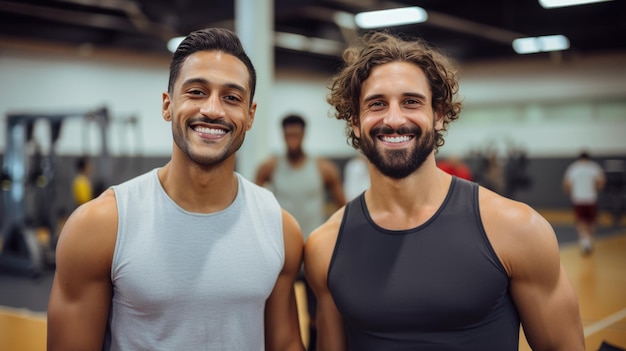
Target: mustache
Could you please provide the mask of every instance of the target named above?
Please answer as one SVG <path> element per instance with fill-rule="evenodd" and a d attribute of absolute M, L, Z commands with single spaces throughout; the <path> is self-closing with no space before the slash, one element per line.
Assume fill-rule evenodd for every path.
<path fill-rule="evenodd" d="M 199 117 L 196 117 L 189 119 L 187 123 L 190 125 L 196 123 L 203 123 L 220 125 L 224 127 L 229 130 L 230 130 L 234 129 L 234 125 L 225 121 L 224 119 L 220 118 L 214 119 L 209 117 L 203 116 Z"/>
<path fill-rule="evenodd" d="M 380 127 L 375 127 L 370 130 L 370 137 L 374 137 L 377 135 L 386 135 L 397 134 L 401 135 L 412 134 L 419 137 L 422 132 L 420 128 L 414 126 L 414 127 L 403 126 L 397 129 L 389 126 L 378 126 Z"/>

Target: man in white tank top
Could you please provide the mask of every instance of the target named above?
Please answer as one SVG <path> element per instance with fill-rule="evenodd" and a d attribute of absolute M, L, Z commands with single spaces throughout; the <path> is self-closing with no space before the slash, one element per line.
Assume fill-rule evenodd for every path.
<path fill-rule="evenodd" d="M 294 282 L 301 266 L 303 239 L 296 220 L 281 207 L 269 191 L 246 180 L 235 172 L 235 156 L 253 122 L 257 104 L 253 101 L 256 78 L 255 70 L 236 35 L 227 29 L 211 28 L 193 32 L 180 44 L 172 58 L 168 90 L 162 94 L 162 118 L 172 124 L 173 151 L 168 164 L 106 190 L 102 195 L 78 208 L 68 219 L 59 238 L 56 255 L 56 272 L 48 306 L 48 350 L 277 350 L 304 351 L 298 323 L 294 289 Z"/>
<path fill-rule="evenodd" d="M 580 249 L 583 254 L 589 254 L 593 247 L 593 240 L 597 218 L 597 204 L 599 191 L 604 188 L 606 180 L 604 171 L 599 164 L 591 160 L 587 152 L 583 151 L 573 163 L 569 165 L 565 172 L 563 180 L 563 189 L 568 195 L 573 206 L 576 225 L 578 233 Z"/>
<path fill-rule="evenodd" d="M 303 143 L 306 124 L 305 119 L 298 115 L 289 115 L 282 119 L 282 126 L 287 153 L 283 156 L 275 156 L 264 162 L 258 169 L 255 180 L 256 184 L 268 187 L 273 192 L 281 206 L 295 217 L 301 228 L 305 241 L 309 234 L 326 220 L 327 216 L 325 209 L 326 197 L 327 192 L 331 195 L 333 203 L 333 211 L 345 205 L 345 198 L 339 169 L 333 162 L 320 157 L 316 158 L 307 155 L 303 149 Z M 309 340 L 313 343 L 315 338 L 314 319 L 316 306 L 314 296 L 302 274 L 298 277 L 305 285 L 307 293 L 307 305 L 311 324 L 309 330 Z M 310 344 L 307 350 L 314 350 L 316 345 Z"/>

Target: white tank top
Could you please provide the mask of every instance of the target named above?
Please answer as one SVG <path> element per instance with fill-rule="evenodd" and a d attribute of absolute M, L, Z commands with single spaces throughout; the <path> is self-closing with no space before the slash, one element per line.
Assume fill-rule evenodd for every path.
<path fill-rule="evenodd" d="M 566 170 L 565 177 L 571 184 L 571 190 L 570 195 L 571 201 L 575 204 L 593 204 L 597 202 L 598 192 L 596 187 L 597 185 L 597 181 L 603 177 L 603 169 L 595 162 L 588 160 L 587 161 L 579 160 L 570 165 Z"/>
<path fill-rule="evenodd" d="M 316 160 L 312 157 L 307 157 L 305 164 L 298 168 L 292 168 L 289 163 L 286 157 L 279 157 L 276 167 L 272 176 L 272 188 L 280 205 L 288 212 L 293 215 L 300 225 L 305 240 L 312 231 L 324 222 L 324 211 L 325 191 L 320 171 Z"/>
<path fill-rule="evenodd" d="M 156 169 L 136 178 L 114 187 L 119 216 L 117 239 L 111 270 L 113 297 L 104 350 L 264 350 L 264 307 L 284 263 L 284 251 L 281 209 L 271 192 L 248 181 L 238 174 L 239 188 L 234 202 L 224 210 L 209 214 L 190 213 L 178 206 L 165 192 L 160 183 Z"/>

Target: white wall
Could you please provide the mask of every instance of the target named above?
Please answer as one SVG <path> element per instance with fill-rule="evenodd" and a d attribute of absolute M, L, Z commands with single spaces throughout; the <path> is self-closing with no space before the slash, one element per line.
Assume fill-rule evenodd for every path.
<path fill-rule="evenodd" d="M 460 120 L 452 124 L 441 154 L 464 154 L 473 148 L 480 148 L 489 143 L 501 144 L 512 143 L 528 150 L 531 157 L 576 155 L 583 146 L 593 153 L 626 154 L 626 54 L 591 58 L 580 58 L 559 61 L 528 58 L 516 63 L 499 63 L 461 67 L 461 90 L 466 106 Z M 0 43 L 0 80 L 2 87 L 0 98 L 0 113 L 5 114 L 16 111 L 45 113 L 94 109 L 101 106 L 109 106 L 113 119 L 110 144 L 112 154 L 136 154 L 138 150 L 149 156 L 168 156 L 172 146 L 170 125 L 161 119 L 161 94 L 166 89 L 169 63 L 167 57 L 124 56 L 95 52 L 84 57 L 71 50 L 40 50 L 35 48 L 4 47 Z M 310 153 L 339 157 L 355 154 L 345 140 L 343 122 L 333 119 L 326 101 L 328 77 L 278 69 L 270 101 L 258 103 L 271 105 L 271 120 L 255 120 L 255 124 L 270 123 L 268 139 L 270 153 L 283 151 L 279 122 L 286 113 L 299 112 L 307 118 L 309 125 L 305 147 Z M 81 154 L 85 150 L 97 151 L 96 128 L 77 119 L 65 124 L 57 149 L 58 154 Z M 138 116 L 138 129 L 120 121 L 130 116 Z M 5 137 L 5 124 L 0 122 L 0 146 L 4 151 Z M 38 128 L 38 133 L 45 136 L 45 127 Z"/>
<path fill-rule="evenodd" d="M 139 60 L 135 58 L 122 60 L 109 57 L 83 57 L 69 53 L 29 52 L 16 52 L 2 50 L 0 54 L 0 81 L 2 85 L 2 94 L 0 94 L 0 112 L 4 115 L 17 112 L 34 113 L 71 113 L 75 111 L 88 111 L 104 106 L 108 107 L 112 117 L 110 149 L 113 154 L 125 153 L 127 148 L 134 152 L 135 146 L 129 141 L 130 135 L 135 136 L 137 132 L 127 125 L 119 124 L 120 119 L 136 116 L 139 120 L 139 127 L 143 150 L 147 155 L 161 155 L 171 152 L 171 133 L 169 127 L 161 117 L 161 95 L 167 88 L 168 71 L 167 60 Z M 84 149 L 95 151 L 99 144 L 96 127 L 84 119 L 69 119 L 63 125 L 57 148 L 58 154 L 82 154 Z M 0 144 L 4 150 L 5 138 L 5 126 L 3 122 L 0 126 Z M 39 140 L 49 140 L 44 127 L 41 127 L 42 133 L 35 133 Z"/>

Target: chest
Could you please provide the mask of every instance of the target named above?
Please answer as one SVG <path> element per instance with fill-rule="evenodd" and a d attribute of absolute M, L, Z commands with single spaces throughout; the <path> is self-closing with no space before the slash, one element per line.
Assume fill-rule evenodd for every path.
<path fill-rule="evenodd" d="M 307 196 L 319 196 L 323 191 L 323 183 L 320 171 L 314 159 L 307 159 L 303 164 L 295 168 L 290 166 L 287 161 L 283 160 L 279 162 L 272 177 L 272 187 L 277 196 L 284 197 L 292 197 L 300 199 Z"/>
<path fill-rule="evenodd" d="M 341 241 L 338 245 L 329 273 L 329 287 L 338 307 L 348 322 L 371 331 L 398 330 L 433 330 L 437 331 L 455 329 L 478 323 L 508 298 L 508 278 L 496 261 L 489 246 L 476 227 L 435 226 L 410 233 L 382 233 L 366 226 L 362 228 L 345 228 Z"/>
<path fill-rule="evenodd" d="M 115 301 L 134 310 L 158 313 L 167 310 L 192 310 L 200 308 L 218 309 L 223 306 L 252 304 L 262 306 L 272 290 L 282 266 L 281 248 L 274 239 L 277 233 L 268 233 L 260 226 L 247 225 L 245 220 L 224 224 L 204 217 L 193 221 L 186 220 L 185 225 L 159 220 L 129 226 L 119 233 L 121 241 L 116 249 L 112 279 L 114 287 Z"/>

